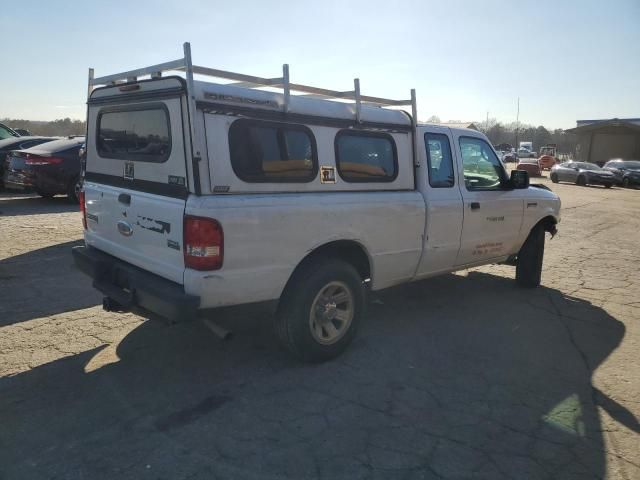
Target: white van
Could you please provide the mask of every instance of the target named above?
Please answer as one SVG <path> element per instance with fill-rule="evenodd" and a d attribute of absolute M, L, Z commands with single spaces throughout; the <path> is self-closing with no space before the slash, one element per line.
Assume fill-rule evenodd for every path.
<path fill-rule="evenodd" d="M 539 285 L 546 232 L 555 233 L 561 203 L 556 195 L 545 188 L 530 186 L 526 172 L 515 171 L 509 176 L 485 136 L 477 131 L 416 123 L 415 92 L 406 100 L 392 100 L 361 95 L 357 79 L 353 91 L 340 92 L 291 83 L 286 64 L 281 78 L 263 78 L 193 66 L 188 43 L 184 59 L 100 78 L 90 78 L 83 208 L 86 246 L 74 248 L 75 261 L 105 296 L 105 309 L 138 312 L 180 321 L 212 314 L 214 307 L 277 300 L 276 330 L 284 346 L 304 361 L 319 361 L 334 357 L 346 348 L 363 318 L 366 292 L 483 264 L 505 262 L 516 265 L 516 281 L 525 287 Z M 227 84 L 195 81 L 194 73 L 233 81 Z M 162 76 L 168 70 L 184 71 L 184 76 Z M 406 105 L 411 112 L 396 109 Z"/>

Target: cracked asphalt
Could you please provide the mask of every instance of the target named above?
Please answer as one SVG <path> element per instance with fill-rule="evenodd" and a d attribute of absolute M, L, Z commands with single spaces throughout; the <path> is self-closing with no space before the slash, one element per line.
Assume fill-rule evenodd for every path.
<path fill-rule="evenodd" d="M 61 197 L 47 200 L 21 195 L 0 194 L 0 479 L 281 479 L 461 479 L 640 479 L 640 191 L 548 184 L 563 198 L 562 220 L 557 237 L 547 242 L 542 288 L 525 291 L 515 287 L 513 266 L 486 266 L 373 294 L 360 334 L 348 352 L 336 361 L 312 366 L 298 364 L 277 346 L 268 312 L 252 307 L 219 311 L 216 317 L 235 332 L 233 341 L 221 342 L 200 323 L 169 326 L 135 316 L 103 312 L 89 280 L 73 269 L 70 248 L 81 243 L 81 215 Z"/>

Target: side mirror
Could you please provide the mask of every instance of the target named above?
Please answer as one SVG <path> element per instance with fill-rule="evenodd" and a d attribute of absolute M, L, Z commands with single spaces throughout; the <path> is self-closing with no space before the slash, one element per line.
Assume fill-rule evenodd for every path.
<path fill-rule="evenodd" d="M 512 170 L 510 178 L 510 184 L 513 189 L 527 189 L 530 183 L 529 176 L 528 172 L 524 170 Z"/>

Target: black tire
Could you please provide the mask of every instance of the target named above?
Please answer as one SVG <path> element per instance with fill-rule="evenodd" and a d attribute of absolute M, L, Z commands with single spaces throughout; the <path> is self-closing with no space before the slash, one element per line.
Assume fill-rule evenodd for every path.
<path fill-rule="evenodd" d="M 607 189 L 612 187 L 612 184 L 610 183 L 608 183 L 604 185 L 605 189 L 606 187 Z"/>
<path fill-rule="evenodd" d="M 582 186 L 586 186 L 587 185 L 587 181 L 585 176 L 584 178 L 583 174 L 576 179 L 576 185 Z"/>
<path fill-rule="evenodd" d="M 542 225 L 538 225 L 533 228 L 518 254 L 516 268 L 516 281 L 520 287 L 533 288 L 539 286 L 541 282 L 541 276 L 544 252 L 545 236 L 545 231 Z"/>
<path fill-rule="evenodd" d="M 69 202 L 74 203 L 79 203 L 79 189 L 81 186 L 81 180 L 79 176 L 73 179 L 69 184 L 67 188 L 67 195 Z"/>
<path fill-rule="evenodd" d="M 53 193 L 40 190 L 36 190 L 36 193 L 41 197 L 47 199 L 53 198 L 56 195 Z"/>
<path fill-rule="evenodd" d="M 622 186 L 625 188 L 629 188 L 631 187 L 629 178 L 624 177 L 622 181 Z"/>
<path fill-rule="evenodd" d="M 551 173 L 550 176 L 551 181 L 554 183 L 558 183 L 558 178 L 557 174 L 553 173 Z"/>
<path fill-rule="evenodd" d="M 365 307 L 365 288 L 362 279 L 355 268 L 350 264 L 340 260 L 323 258 L 304 266 L 294 274 L 281 298 L 276 315 L 275 330 L 280 343 L 296 357 L 305 362 L 322 362 L 336 357 L 344 351 L 354 338 Z M 336 340 L 326 340 L 334 343 L 324 344 L 316 339 L 317 331 L 312 333 L 312 310 L 314 306 L 322 308 L 318 299 L 332 284 L 340 284 L 346 286 L 345 292 L 350 295 L 353 307 L 351 319 Z M 328 321 L 335 327 L 334 319 Z M 319 328 L 324 334 L 324 327 Z M 335 310 L 337 302 L 333 304 Z"/>

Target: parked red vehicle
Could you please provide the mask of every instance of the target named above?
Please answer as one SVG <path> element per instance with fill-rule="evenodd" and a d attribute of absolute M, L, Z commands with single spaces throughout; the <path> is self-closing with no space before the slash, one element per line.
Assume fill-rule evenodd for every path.
<path fill-rule="evenodd" d="M 541 176 L 541 172 L 542 170 L 538 159 L 532 158 L 521 158 L 517 164 L 516 169 L 521 170 L 527 171 L 530 177 L 537 177 Z"/>
<path fill-rule="evenodd" d="M 543 170 L 545 169 L 550 170 L 557 162 L 556 158 L 557 154 L 557 146 L 554 144 L 549 144 L 540 148 L 539 166 Z"/>

